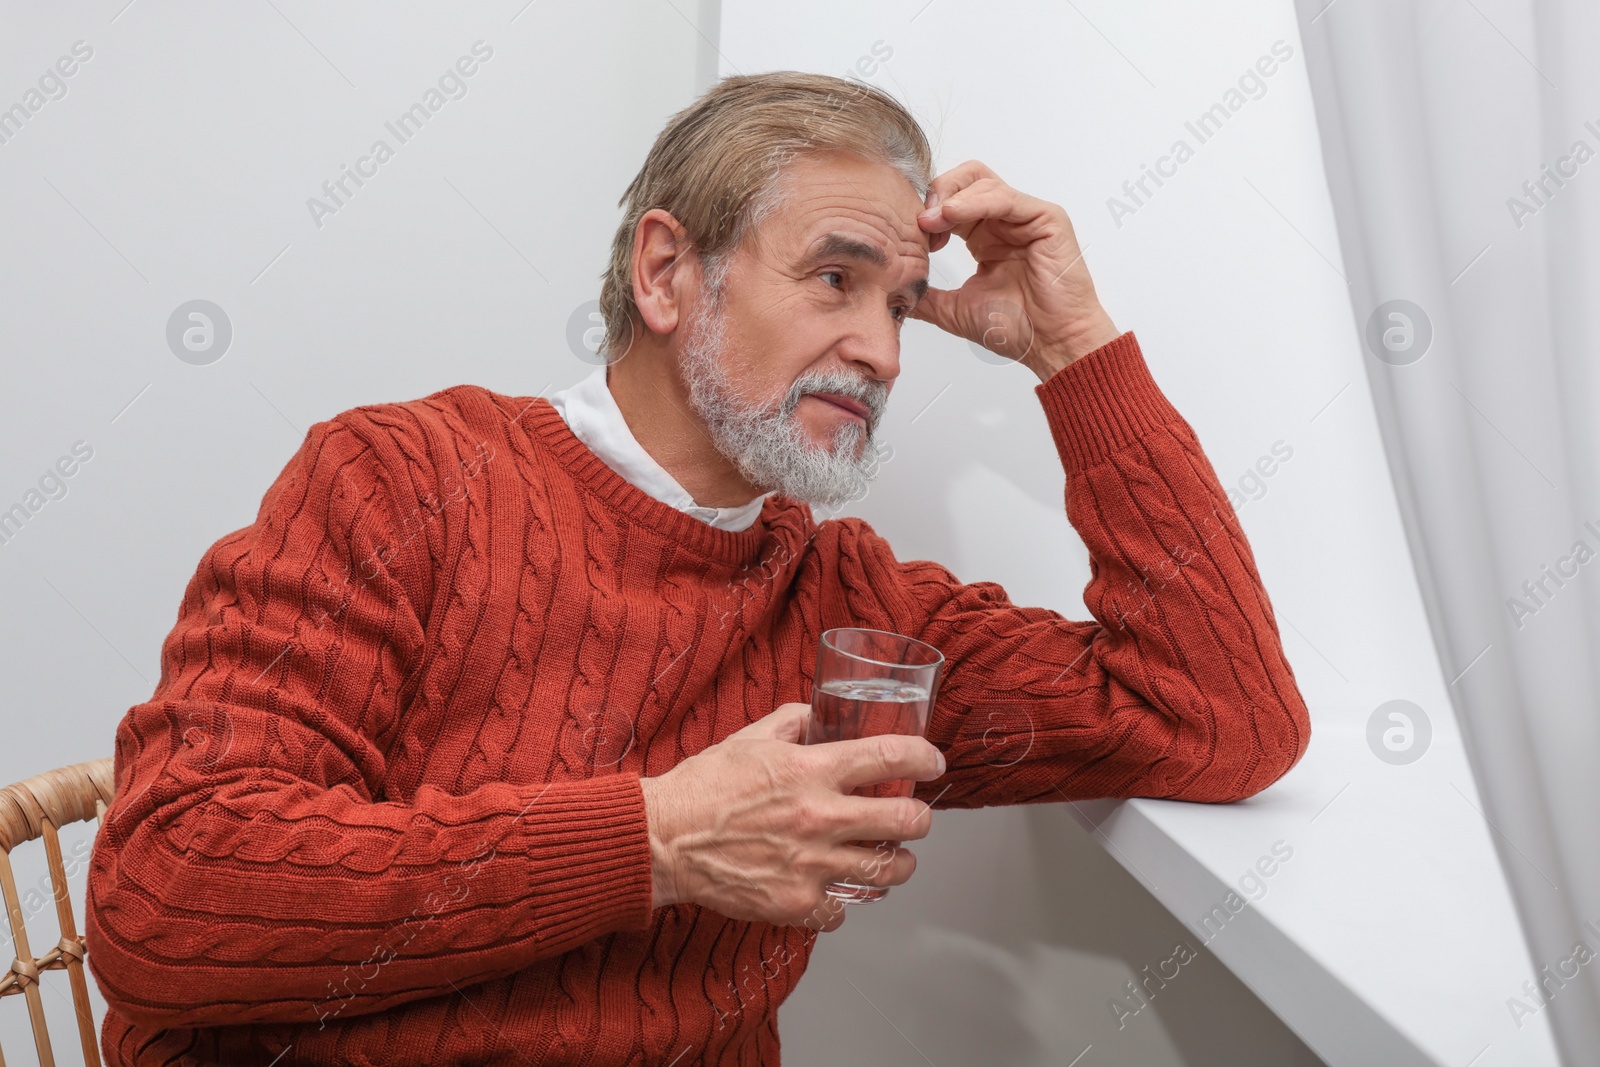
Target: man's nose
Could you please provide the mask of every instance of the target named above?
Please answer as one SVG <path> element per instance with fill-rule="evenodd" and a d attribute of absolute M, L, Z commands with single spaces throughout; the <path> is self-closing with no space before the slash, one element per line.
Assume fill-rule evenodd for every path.
<path fill-rule="evenodd" d="M 866 323 L 846 341 L 842 354 L 845 360 L 863 375 L 888 384 L 900 373 L 900 341 L 899 332 L 890 312 L 884 310 L 881 323 Z"/>

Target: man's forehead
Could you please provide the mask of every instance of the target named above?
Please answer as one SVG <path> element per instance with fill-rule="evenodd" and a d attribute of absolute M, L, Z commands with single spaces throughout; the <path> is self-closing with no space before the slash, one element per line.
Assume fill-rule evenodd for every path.
<path fill-rule="evenodd" d="M 805 253 L 808 259 L 846 258 L 868 263 L 881 269 L 891 267 L 891 256 L 902 255 L 923 261 L 927 259 L 926 247 L 907 242 L 896 242 L 895 247 L 885 248 L 881 234 L 873 232 L 863 232 L 851 229 L 822 227 L 822 232 L 806 244 Z"/>
<path fill-rule="evenodd" d="M 905 256 L 915 261 L 911 266 L 914 275 L 902 286 L 912 292 L 919 302 L 929 287 L 925 268 L 928 258 L 926 247 L 900 245 L 895 256 L 883 246 L 881 234 L 840 229 L 830 229 L 820 234 L 810 245 L 802 260 L 803 266 L 836 259 L 848 259 L 872 265 L 880 269 L 889 269 L 904 262 L 899 256 Z"/>
<path fill-rule="evenodd" d="M 831 229 L 863 229 L 876 234 L 880 244 L 887 240 L 903 246 L 916 246 L 926 250 L 928 238 L 915 221 L 924 205 L 912 184 L 885 164 L 863 168 L 829 167 L 820 160 L 806 160 L 801 166 L 805 174 L 795 174 L 794 190 L 799 194 L 789 201 L 794 217 L 809 244 L 824 238 Z M 910 254 L 910 247 L 897 250 Z"/>
<path fill-rule="evenodd" d="M 839 255 L 859 259 L 881 268 L 890 267 L 895 258 L 908 257 L 925 264 L 928 259 L 929 236 L 916 224 L 915 215 L 922 208 L 913 201 L 904 220 L 887 205 L 860 202 L 842 203 L 829 197 L 829 201 L 813 202 L 797 214 L 797 248 L 806 260 Z"/>

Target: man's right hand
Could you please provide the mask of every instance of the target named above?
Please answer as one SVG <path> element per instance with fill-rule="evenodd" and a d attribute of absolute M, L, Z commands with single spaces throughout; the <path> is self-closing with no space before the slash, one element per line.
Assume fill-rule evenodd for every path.
<path fill-rule="evenodd" d="M 823 884 L 843 880 L 883 887 L 906 883 L 915 869 L 915 856 L 905 848 L 875 850 L 844 844 L 849 841 L 903 841 L 924 838 L 931 825 L 931 808 L 919 799 L 851 796 L 853 787 L 893 779 L 933 780 L 945 772 L 943 755 L 924 738 L 892 734 L 806 746 L 800 743 L 811 708 L 807 703 L 788 703 L 656 777 L 643 779 L 654 872 L 654 906 L 692 902 L 729 917 L 829 931 L 843 923 L 844 907 L 825 896 Z"/>

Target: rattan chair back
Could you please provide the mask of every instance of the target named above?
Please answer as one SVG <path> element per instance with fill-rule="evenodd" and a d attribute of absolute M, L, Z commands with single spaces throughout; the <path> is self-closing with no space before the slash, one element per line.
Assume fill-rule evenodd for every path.
<path fill-rule="evenodd" d="M 0 789 L 0 879 L 15 958 L 9 970 L 0 977 L 0 997 L 24 995 L 41 1067 L 54 1067 L 55 1061 L 47 1030 L 40 989 L 41 976 L 49 970 L 66 971 L 85 1064 L 100 1067 L 96 1025 L 93 1019 L 84 969 L 85 941 L 78 931 L 68 890 L 67 875 L 57 830 L 66 824 L 100 818 L 113 798 L 113 759 L 108 757 L 50 771 Z M 58 942 L 37 958 L 30 946 L 23 907 L 9 856 L 16 847 L 42 838 L 60 933 Z M 0 1050 L 0 1067 L 5 1067 L 4 1053 Z"/>

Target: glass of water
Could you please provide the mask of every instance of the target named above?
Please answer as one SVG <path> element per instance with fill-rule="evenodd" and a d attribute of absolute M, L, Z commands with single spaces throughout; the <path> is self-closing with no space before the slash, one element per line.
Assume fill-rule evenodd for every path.
<path fill-rule="evenodd" d="M 825 631 L 820 638 L 805 745 L 892 733 L 924 736 L 945 657 L 932 645 L 895 633 L 865 628 L 836 628 Z M 889 889 L 845 880 L 825 885 L 828 895 L 844 903 L 866 903 L 884 899 Z M 916 782 L 910 778 L 863 784 L 852 789 L 851 795 L 873 797 L 911 797 Z M 849 844 L 873 851 L 873 857 L 858 877 L 871 873 L 873 864 L 886 864 L 901 842 L 853 841 Z"/>

